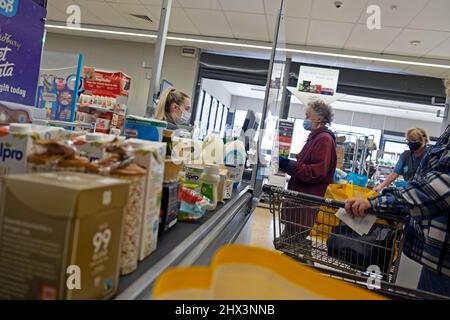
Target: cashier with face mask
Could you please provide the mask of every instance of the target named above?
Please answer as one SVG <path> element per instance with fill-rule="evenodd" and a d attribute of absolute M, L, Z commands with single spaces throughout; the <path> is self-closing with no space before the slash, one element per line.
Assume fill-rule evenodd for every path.
<path fill-rule="evenodd" d="M 167 121 L 169 130 L 175 130 L 180 129 L 180 126 L 188 126 L 190 122 L 191 118 L 191 102 L 190 97 L 186 94 L 174 88 L 169 88 L 163 92 L 156 108 L 155 119 L 160 120 Z"/>
<path fill-rule="evenodd" d="M 379 192 L 393 183 L 400 175 L 403 176 L 404 180 L 408 182 L 413 179 L 422 159 L 428 150 L 427 144 L 429 140 L 426 131 L 420 128 L 411 128 L 406 134 L 406 140 L 409 148 L 400 157 L 395 167 L 394 172 L 389 175 L 384 182 L 375 187 L 373 191 Z"/>
<path fill-rule="evenodd" d="M 304 129 L 311 132 L 308 137 L 306 144 L 298 155 L 296 161 L 290 160 L 280 157 L 279 162 L 280 170 L 285 172 L 291 176 L 288 186 L 289 190 L 301 192 L 319 196 L 324 196 L 329 184 L 333 183 L 334 175 L 337 163 L 336 148 L 336 139 L 334 133 L 329 130 L 327 125 L 331 124 L 333 117 L 332 108 L 328 105 L 321 101 L 314 101 L 308 105 L 306 112 L 306 118 L 303 123 Z"/>

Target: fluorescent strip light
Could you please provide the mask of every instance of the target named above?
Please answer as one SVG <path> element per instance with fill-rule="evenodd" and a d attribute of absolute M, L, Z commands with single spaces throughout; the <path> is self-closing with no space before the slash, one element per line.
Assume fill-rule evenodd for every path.
<path fill-rule="evenodd" d="M 103 29 L 83 28 L 70 27 L 66 26 L 50 25 L 46 25 L 46 28 L 55 29 L 71 30 L 76 31 L 87 32 L 91 32 L 105 34 L 121 35 L 148 38 L 157 38 L 157 35 L 144 34 L 118 31 L 107 30 Z"/>
<path fill-rule="evenodd" d="M 400 60 L 382 58 L 370 57 L 361 56 L 342 54 L 330 53 L 314 51 L 303 50 L 293 49 L 279 49 L 282 51 L 296 53 L 327 56 L 334 57 L 363 60 L 372 61 L 385 62 L 401 64 L 429 67 L 443 68 L 450 69 L 450 65 L 445 65 L 428 63 Z"/>
<path fill-rule="evenodd" d="M 411 61 L 381 58 L 343 54 L 315 51 L 295 49 L 280 48 L 279 51 L 323 56 L 370 61 L 384 62 L 407 65 L 427 67 L 450 69 L 450 65 L 417 62 Z M 168 36 L 166 39 L 171 40 L 217 45 L 254 49 L 270 50 L 273 48 L 269 46 L 254 45 L 242 43 L 227 42 L 221 41 L 207 40 L 191 38 Z M 121 35 L 156 39 L 158 35 L 153 35 L 138 33 L 127 32 L 88 28 L 78 28 L 48 24 L 46 27 L 52 29 L 58 29 L 97 33 L 108 34 Z"/>

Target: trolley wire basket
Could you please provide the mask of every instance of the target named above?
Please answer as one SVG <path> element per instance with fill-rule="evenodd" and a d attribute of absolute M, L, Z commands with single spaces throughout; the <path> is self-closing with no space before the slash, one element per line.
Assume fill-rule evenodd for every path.
<path fill-rule="evenodd" d="M 263 190 L 270 196 L 270 211 L 273 215 L 274 231 L 274 244 L 276 249 L 302 262 L 363 277 L 377 277 L 381 280 L 388 283 L 395 283 L 397 275 L 403 243 L 403 231 L 404 223 L 399 217 L 391 215 L 384 215 L 378 219 L 367 235 L 361 236 L 339 221 L 334 215 L 337 210 L 345 206 L 344 202 L 323 198 L 266 185 Z"/>

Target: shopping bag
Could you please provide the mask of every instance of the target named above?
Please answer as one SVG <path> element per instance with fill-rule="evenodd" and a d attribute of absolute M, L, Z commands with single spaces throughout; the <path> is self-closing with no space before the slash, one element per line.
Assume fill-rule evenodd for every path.
<path fill-rule="evenodd" d="M 211 265 L 207 267 L 174 268 L 166 271 L 157 279 L 152 295 L 152 299 L 169 300 L 287 300 L 381 300 L 385 298 L 375 293 L 349 283 L 326 276 L 313 269 L 275 251 L 260 248 L 236 245 L 222 247 L 213 258 Z"/>
<path fill-rule="evenodd" d="M 326 192 L 325 198 L 343 201 L 353 198 L 366 199 L 377 196 L 377 193 L 372 190 L 355 185 L 349 184 L 330 184 Z M 340 220 L 334 215 L 338 209 L 325 206 L 321 206 L 311 233 L 311 235 L 323 241 L 326 241 L 331 233 L 331 228 L 340 224 Z"/>

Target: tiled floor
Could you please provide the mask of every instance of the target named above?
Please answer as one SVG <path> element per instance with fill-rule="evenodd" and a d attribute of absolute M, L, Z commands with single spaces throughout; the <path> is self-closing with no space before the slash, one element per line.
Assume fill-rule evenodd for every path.
<path fill-rule="evenodd" d="M 274 228 L 272 215 L 268 209 L 257 207 L 257 208 L 237 240 L 237 243 L 254 246 L 275 250 L 273 244 L 274 233 L 273 232 Z M 408 258 L 404 255 L 402 255 L 397 281 L 398 285 L 414 289 L 417 288 L 418 281 L 421 269 L 421 266 Z"/>

